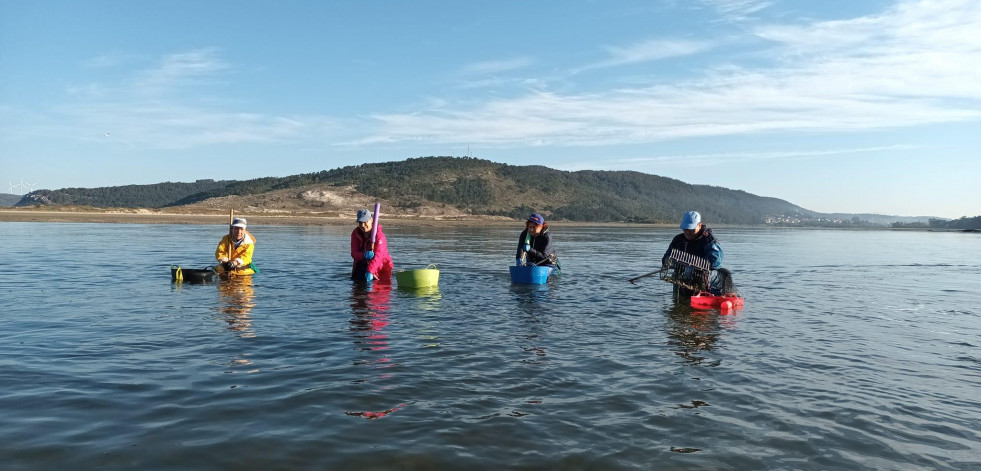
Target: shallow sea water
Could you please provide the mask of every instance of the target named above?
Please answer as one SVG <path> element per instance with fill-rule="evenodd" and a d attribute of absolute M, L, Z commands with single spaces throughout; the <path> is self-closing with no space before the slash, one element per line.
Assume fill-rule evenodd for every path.
<path fill-rule="evenodd" d="M 669 285 L 653 277 L 631 285 L 626 280 L 654 269 L 675 230 L 644 227 L 553 227 L 564 274 L 543 286 L 512 285 L 507 274 L 520 228 L 407 227 L 383 222 L 397 269 L 413 269 L 436 263 L 441 271 L 438 290 L 408 290 L 376 283 L 369 289 L 349 281 L 348 227 L 252 227 L 260 273 L 248 281 L 199 285 L 170 283 L 169 267 L 202 268 L 211 264 L 223 226 L 0 223 L 0 461 L 4 470 L 67 469 L 209 470 L 214 469 L 472 469 L 849 469 L 981 469 L 981 264 L 981 235 L 963 233 L 715 228 L 746 307 L 730 316 L 674 304 Z"/>

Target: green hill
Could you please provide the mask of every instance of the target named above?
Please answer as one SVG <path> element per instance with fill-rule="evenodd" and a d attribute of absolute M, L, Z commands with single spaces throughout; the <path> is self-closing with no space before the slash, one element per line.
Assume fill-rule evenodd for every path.
<path fill-rule="evenodd" d="M 74 204 L 94 206 L 163 207 L 190 204 L 221 196 L 258 194 L 313 185 L 352 187 L 365 195 L 390 201 L 397 207 L 410 208 L 433 203 L 447 204 L 473 215 L 500 215 L 520 218 L 535 210 L 553 219 L 577 221 L 675 222 L 683 211 L 695 209 L 700 211 L 707 222 L 736 224 L 762 224 L 767 216 L 809 217 L 816 214 L 780 199 L 757 196 L 742 191 L 712 186 L 688 184 L 678 180 L 632 171 L 562 171 L 540 166 L 514 166 L 474 158 L 424 157 L 402 161 L 350 166 L 315 173 L 224 182 L 201 180 L 192 184 L 168 183 L 89 189 L 68 189 L 33 193 L 49 204 Z"/>
<path fill-rule="evenodd" d="M 38 190 L 26 195 L 17 202 L 14 206 L 45 205 L 74 205 L 100 207 L 153 208 L 165 207 L 186 196 L 227 186 L 231 181 L 199 180 L 192 183 L 168 182 L 153 184 L 90 188 L 68 188 L 56 190 Z"/>

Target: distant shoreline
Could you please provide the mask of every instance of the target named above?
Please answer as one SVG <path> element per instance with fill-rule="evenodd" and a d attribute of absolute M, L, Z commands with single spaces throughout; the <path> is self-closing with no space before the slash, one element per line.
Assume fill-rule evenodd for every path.
<path fill-rule="evenodd" d="M 6 208 L 0 210 L 0 222 L 94 223 L 219 225 L 228 223 L 228 214 L 175 213 L 144 209 L 123 209 L 101 210 L 84 209 L 74 210 L 60 210 L 16 209 Z M 354 214 L 349 218 L 306 213 L 274 214 L 235 213 L 247 219 L 250 226 L 308 226 L 312 225 L 335 226 L 354 226 Z M 497 226 L 521 226 L 522 220 L 500 217 L 487 216 L 443 217 L 403 217 L 384 215 L 384 224 L 416 227 L 454 225 Z M 621 225 L 635 227 L 674 227 L 674 224 L 649 224 L 557 221 L 549 225 L 602 226 Z"/>
<path fill-rule="evenodd" d="M 88 208 L 69 209 L 4 208 L 0 212 L 0 222 L 88 223 L 220 225 L 228 223 L 228 213 L 190 213 L 168 212 L 139 208 L 122 208 L 101 210 Z M 430 226 L 520 226 L 524 221 L 498 216 L 466 216 L 404 217 L 383 214 L 385 225 L 390 226 L 425 227 Z M 264 226 L 354 226 L 353 216 L 348 218 L 311 213 L 299 213 L 269 214 L 241 212 L 235 214 L 248 219 L 249 225 Z M 978 232 L 974 230 L 920 228 L 788 226 L 708 224 L 711 228 L 744 227 L 779 230 L 794 229 L 827 230 L 875 230 L 949 232 Z M 632 227 L 677 228 L 677 224 L 665 224 L 612 222 L 549 221 L 552 226 L 604 227 Z"/>
<path fill-rule="evenodd" d="M 228 214 L 174 213 L 143 209 L 104 210 L 74 210 L 0 209 L 0 222 L 46 222 L 69 223 L 115 223 L 138 224 L 178 224 L 215 225 L 228 223 Z M 274 215 L 242 212 L 235 214 L 248 219 L 249 225 L 267 225 L 298 226 L 315 225 L 338 226 L 354 225 L 354 216 L 346 218 L 305 213 L 297 213 Z M 390 216 L 385 218 L 392 223 L 419 226 L 450 224 L 515 224 L 516 220 L 487 219 L 475 217 L 459 218 L 446 217 L 422 218 L 414 217 L 406 218 Z"/>

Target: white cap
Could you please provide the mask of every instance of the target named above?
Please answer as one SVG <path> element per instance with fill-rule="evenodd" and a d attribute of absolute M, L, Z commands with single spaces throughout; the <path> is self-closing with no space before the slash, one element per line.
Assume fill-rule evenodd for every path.
<path fill-rule="evenodd" d="M 246 228 L 247 224 L 247 222 L 245 218 L 234 218 L 232 223 L 232 227 L 237 227 Z"/>

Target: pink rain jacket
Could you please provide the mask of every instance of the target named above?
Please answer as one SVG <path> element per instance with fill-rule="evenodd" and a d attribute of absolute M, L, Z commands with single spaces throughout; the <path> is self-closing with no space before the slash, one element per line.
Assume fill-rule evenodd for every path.
<path fill-rule="evenodd" d="M 393 268 L 393 263 L 387 247 L 387 239 L 383 232 L 383 227 L 379 224 L 377 228 L 376 240 L 374 250 L 375 255 L 373 259 L 368 262 L 367 271 L 373 274 L 376 278 L 380 278 L 378 275 L 383 271 L 390 275 Z M 351 235 L 351 254 L 355 265 L 364 260 L 364 252 L 371 249 L 371 237 L 370 233 L 364 233 L 359 228 L 355 228 Z"/>

